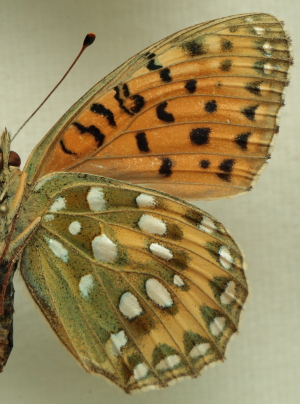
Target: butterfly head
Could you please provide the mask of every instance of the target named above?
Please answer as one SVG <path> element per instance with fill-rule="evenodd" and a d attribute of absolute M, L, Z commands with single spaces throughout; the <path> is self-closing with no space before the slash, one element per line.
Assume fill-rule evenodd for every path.
<path fill-rule="evenodd" d="M 11 142 L 9 133 L 6 128 L 1 135 L 0 144 L 0 189 L 1 193 L 0 196 L 0 215 L 4 215 L 7 213 L 8 209 L 6 201 L 7 197 L 7 191 L 12 178 L 16 173 L 20 173 L 19 169 L 21 162 L 19 155 L 16 152 L 10 151 L 10 144 Z"/>

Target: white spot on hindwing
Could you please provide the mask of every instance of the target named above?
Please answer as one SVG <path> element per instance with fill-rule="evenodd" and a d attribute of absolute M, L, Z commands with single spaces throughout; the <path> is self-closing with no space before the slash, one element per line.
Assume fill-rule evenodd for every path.
<path fill-rule="evenodd" d="M 81 230 L 81 223 L 77 221 L 73 221 L 69 226 L 69 230 L 70 234 L 75 235 L 77 235 Z"/>
<path fill-rule="evenodd" d="M 46 222 L 50 222 L 50 221 L 54 220 L 55 216 L 52 214 L 46 214 L 43 218 Z"/>
<path fill-rule="evenodd" d="M 101 234 L 103 235 L 97 236 L 92 240 L 92 247 L 94 256 L 97 260 L 105 262 L 112 262 L 116 259 L 118 251 L 117 245 L 110 240 L 105 234 Z"/>
<path fill-rule="evenodd" d="M 133 294 L 129 292 L 126 292 L 121 296 L 119 304 L 119 309 L 123 315 L 131 320 L 138 316 L 140 316 L 143 312 L 143 310 L 139 303 L 137 299 Z"/>
<path fill-rule="evenodd" d="M 60 196 L 59 197 L 55 199 L 55 200 L 52 204 L 49 209 L 50 212 L 56 212 L 60 211 L 64 209 L 66 209 L 66 199 L 64 197 Z"/>
<path fill-rule="evenodd" d="M 153 208 L 155 207 L 157 203 L 154 197 L 153 196 L 142 193 L 136 198 L 136 202 L 139 208 Z"/>
<path fill-rule="evenodd" d="M 209 327 L 211 332 L 214 336 L 218 337 L 221 332 L 222 334 L 223 329 L 225 328 L 226 322 L 226 318 L 222 317 L 215 317 L 213 321 L 211 322 Z"/>
<path fill-rule="evenodd" d="M 160 244 L 156 243 L 152 243 L 149 248 L 152 253 L 157 256 L 168 261 L 169 259 L 170 261 L 173 257 L 173 253 L 168 249 Z"/>
<path fill-rule="evenodd" d="M 185 285 L 184 281 L 182 279 L 179 275 L 174 275 L 173 280 L 173 282 L 176 286 L 181 287 Z"/>
<path fill-rule="evenodd" d="M 219 261 L 222 266 L 226 269 L 228 269 L 232 266 L 233 260 L 233 258 L 227 246 L 221 246 L 219 249 Z"/>
<path fill-rule="evenodd" d="M 146 281 L 145 285 L 146 287 L 146 291 L 149 298 L 162 308 L 167 308 L 172 306 L 173 305 L 173 301 L 169 292 L 168 291 L 160 282 L 153 278 L 151 278 Z"/>
<path fill-rule="evenodd" d="M 90 292 L 94 285 L 94 278 L 92 274 L 90 274 L 83 276 L 80 280 L 79 285 L 79 289 L 81 294 L 84 298 L 88 298 Z"/>
<path fill-rule="evenodd" d="M 139 226 L 141 230 L 145 231 L 151 234 L 158 235 L 165 235 L 167 231 L 167 227 L 165 222 L 164 221 L 150 215 L 144 214 L 143 214 L 140 219 L 138 223 L 138 227 Z"/>
<path fill-rule="evenodd" d="M 265 31 L 265 29 L 261 27 L 254 27 L 254 31 L 255 31 L 257 35 L 262 35 Z"/>
<path fill-rule="evenodd" d="M 61 243 L 56 240 L 46 237 L 44 237 L 49 247 L 55 256 L 62 260 L 63 262 L 67 263 L 69 259 L 69 256 L 68 251 Z"/>
<path fill-rule="evenodd" d="M 138 363 L 140 364 L 136 365 L 133 371 L 134 379 L 137 381 L 141 379 L 142 379 L 147 376 L 149 369 L 147 365 L 143 363 Z"/>
<path fill-rule="evenodd" d="M 229 281 L 224 292 L 221 294 L 220 299 L 221 303 L 225 305 L 230 304 L 234 299 L 235 301 L 235 292 L 236 294 L 235 286 L 236 288 L 235 282 L 231 281 Z"/>
<path fill-rule="evenodd" d="M 216 229 L 216 227 L 213 220 L 210 218 L 206 216 L 203 216 L 201 220 L 200 224 L 196 225 L 203 231 L 204 231 L 209 234 L 213 233 Z"/>
<path fill-rule="evenodd" d="M 91 210 L 97 212 L 105 210 L 107 205 L 105 198 L 104 192 L 102 187 L 91 187 L 87 195 L 87 201 Z"/>
<path fill-rule="evenodd" d="M 162 360 L 157 364 L 155 368 L 158 370 L 164 371 L 165 370 L 172 369 L 178 365 L 180 365 L 179 364 L 181 360 L 179 356 L 177 355 L 171 355 Z"/>
<path fill-rule="evenodd" d="M 121 353 L 121 348 L 125 346 L 127 344 L 128 340 L 126 335 L 124 331 L 122 329 L 120 332 L 111 335 L 111 341 L 112 341 L 116 351 L 116 353 Z"/>
<path fill-rule="evenodd" d="M 197 358 L 205 355 L 210 347 L 210 344 L 208 343 L 200 343 L 192 348 L 189 354 L 192 358 Z"/>
<path fill-rule="evenodd" d="M 266 56 L 270 57 L 271 56 L 272 56 L 271 50 L 272 52 L 272 46 L 267 42 L 265 42 L 262 47 L 264 49 Z"/>
<path fill-rule="evenodd" d="M 50 176 L 45 176 L 41 178 L 36 184 L 34 190 L 35 191 L 37 192 L 38 191 L 42 188 L 43 185 L 51 179 L 53 178 Z"/>
<path fill-rule="evenodd" d="M 274 68 L 273 67 L 270 63 L 266 63 L 265 65 L 264 63 L 263 70 L 265 74 L 270 74 L 272 73 Z"/>

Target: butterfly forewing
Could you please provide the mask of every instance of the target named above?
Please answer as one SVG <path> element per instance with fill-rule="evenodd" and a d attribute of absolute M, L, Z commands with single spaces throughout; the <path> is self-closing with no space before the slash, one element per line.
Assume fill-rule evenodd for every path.
<path fill-rule="evenodd" d="M 276 116 L 282 104 L 282 92 L 287 82 L 287 71 L 291 61 L 288 38 L 281 24 L 276 18 L 266 14 L 253 14 L 230 17 L 191 27 L 155 44 L 131 59 L 97 85 L 70 110 L 38 146 L 25 168 L 31 180 L 55 171 L 88 172 L 144 185 L 187 198 L 213 198 L 233 195 L 248 190 L 268 157 L 273 135 L 277 131 Z"/>
<path fill-rule="evenodd" d="M 221 224 L 199 209 L 156 191 L 87 174 L 61 173 L 48 176 L 36 184 L 35 189 L 24 203 L 21 211 L 30 221 L 29 213 L 41 216 L 40 226 L 28 243 L 21 262 L 22 274 L 29 289 L 54 330 L 69 350 L 86 370 L 104 375 L 128 392 L 139 388 L 166 386 L 171 380 L 185 376 L 196 376 L 205 365 L 213 361 L 223 359 L 228 339 L 237 329 L 241 309 L 247 296 L 247 286 L 243 269 L 243 260 L 239 249 Z"/>

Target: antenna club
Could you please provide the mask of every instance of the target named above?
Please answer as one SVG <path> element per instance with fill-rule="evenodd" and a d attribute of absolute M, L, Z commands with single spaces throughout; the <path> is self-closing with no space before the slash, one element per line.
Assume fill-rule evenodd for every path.
<path fill-rule="evenodd" d="M 83 45 L 84 48 L 89 46 L 95 41 L 96 37 L 97 36 L 93 33 L 88 33 L 90 34 L 87 34 L 84 40 Z"/>

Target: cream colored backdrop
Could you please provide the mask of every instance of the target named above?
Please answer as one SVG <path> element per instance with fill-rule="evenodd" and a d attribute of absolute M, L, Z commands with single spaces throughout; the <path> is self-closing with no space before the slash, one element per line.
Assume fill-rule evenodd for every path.
<path fill-rule="evenodd" d="M 300 0 L 213 0 L 207 1 L 192 0 L 0 0 L 0 89 L 1 93 L 0 126 L 14 132 L 61 77 L 80 47 L 86 32 L 96 32 L 97 39 L 64 83 L 18 137 L 12 147 L 22 156 L 23 163 L 34 146 L 69 106 L 100 79 L 132 55 L 158 40 L 178 30 L 197 23 L 229 15 L 250 12 L 269 12 L 284 20 L 293 40 L 295 61 L 280 124 L 280 131 L 270 164 L 252 193 L 231 199 L 204 203 L 200 201 L 196 204 L 214 215 L 225 225 L 245 252 L 248 265 L 248 276 L 251 292 L 243 317 L 240 334 L 229 344 L 226 362 L 209 368 L 197 380 L 186 380 L 166 390 L 145 393 L 129 397 L 102 378 L 85 373 L 59 342 L 34 304 L 18 273 L 15 278 L 16 290 L 14 348 L 6 368 L 0 376 L 0 403 L 7 404 L 70 404 L 162 403 L 167 404 L 298 404 L 300 400 L 300 246 L 300 221 L 299 217 L 300 179 Z"/>

